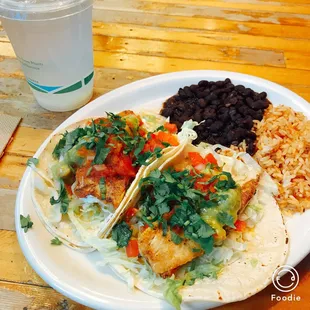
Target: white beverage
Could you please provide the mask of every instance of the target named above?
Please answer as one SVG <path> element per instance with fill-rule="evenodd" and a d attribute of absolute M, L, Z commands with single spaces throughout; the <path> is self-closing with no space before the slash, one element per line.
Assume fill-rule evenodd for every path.
<path fill-rule="evenodd" d="M 92 96 L 94 75 L 92 41 L 92 0 L 65 0 L 61 1 L 41 0 L 0 0 L 0 13 L 2 24 L 13 46 L 15 53 L 21 64 L 23 71 L 36 99 L 41 106 L 52 111 L 67 111 L 76 109 L 87 103 Z"/>

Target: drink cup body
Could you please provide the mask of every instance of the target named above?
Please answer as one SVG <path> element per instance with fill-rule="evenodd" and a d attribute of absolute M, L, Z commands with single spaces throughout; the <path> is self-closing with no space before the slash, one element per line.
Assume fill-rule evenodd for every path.
<path fill-rule="evenodd" d="M 28 83 L 31 88 L 36 99 L 41 106 L 49 110 L 56 111 L 67 111 L 76 109 L 88 102 L 92 95 L 94 78 L 92 40 L 92 6 L 71 15 L 51 19 L 39 20 L 11 19 L 3 18 L 2 21 L 4 28 L 13 46 L 15 53 L 21 64 L 23 71 Z"/>

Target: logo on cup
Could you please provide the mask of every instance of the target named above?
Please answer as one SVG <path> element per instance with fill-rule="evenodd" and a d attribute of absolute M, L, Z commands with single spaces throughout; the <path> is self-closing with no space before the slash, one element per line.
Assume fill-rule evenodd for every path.
<path fill-rule="evenodd" d="M 292 267 L 288 265 L 285 265 L 278 267 L 274 272 L 272 276 L 272 281 L 275 288 L 284 293 L 293 291 L 297 286 L 299 282 L 299 276 L 297 270 Z M 282 276 L 287 273 L 289 273 L 291 277 L 290 278 L 290 284 L 288 285 L 282 285 L 280 281 Z"/>

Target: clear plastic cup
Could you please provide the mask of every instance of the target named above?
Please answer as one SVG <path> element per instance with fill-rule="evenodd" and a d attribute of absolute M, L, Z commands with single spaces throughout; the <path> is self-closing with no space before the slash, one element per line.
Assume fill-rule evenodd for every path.
<path fill-rule="evenodd" d="M 93 92 L 93 75 L 94 77 L 92 38 L 92 0 L 0 0 L 0 17 L 4 28 L 13 46 L 15 53 L 21 64 L 25 76 L 38 103 L 43 107 L 52 111 L 68 111 L 79 108 L 90 100 Z"/>

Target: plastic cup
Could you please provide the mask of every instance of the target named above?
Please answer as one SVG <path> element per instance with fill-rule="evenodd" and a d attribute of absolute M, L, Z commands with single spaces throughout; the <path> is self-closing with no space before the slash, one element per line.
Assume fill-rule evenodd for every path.
<path fill-rule="evenodd" d="M 93 77 L 94 73 L 93 62 L 92 33 L 92 0 L 0 0 L 0 17 L 4 28 L 13 46 L 15 53 L 21 64 L 25 76 L 38 103 L 43 107 L 52 111 L 68 111 L 76 109 L 87 103 L 91 98 L 93 91 Z"/>

